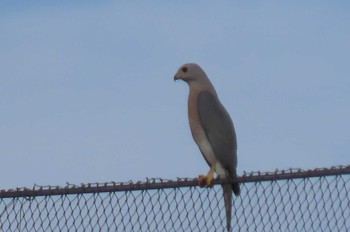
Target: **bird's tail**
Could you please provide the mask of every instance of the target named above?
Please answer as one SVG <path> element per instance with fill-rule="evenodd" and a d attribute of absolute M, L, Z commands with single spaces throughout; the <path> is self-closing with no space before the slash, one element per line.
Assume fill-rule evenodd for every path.
<path fill-rule="evenodd" d="M 223 193 L 224 201 L 226 216 L 226 221 L 227 231 L 230 232 L 231 230 L 231 224 L 232 206 L 232 187 L 230 183 L 223 185 Z"/>
<path fill-rule="evenodd" d="M 238 182 L 236 182 L 232 184 L 232 190 L 236 196 L 239 196 L 240 194 L 240 187 Z"/>

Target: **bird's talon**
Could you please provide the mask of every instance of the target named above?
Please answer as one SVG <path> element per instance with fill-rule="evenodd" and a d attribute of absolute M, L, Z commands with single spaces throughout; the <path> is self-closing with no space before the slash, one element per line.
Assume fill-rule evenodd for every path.
<path fill-rule="evenodd" d="M 211 187 L 209 188 L 213 187 L 214 183 L 214 179 L 213 178 L 209 180 L 209 177 L 207 180 L 207 187 Z"/>
<path fill-rule="evenodd" d="M 207 184 L 207 178 L 208 180 L 207 176 L 203 175 L 199 175 L 198 178 L 199 186 L 201 187 L 205 187 Z"/>

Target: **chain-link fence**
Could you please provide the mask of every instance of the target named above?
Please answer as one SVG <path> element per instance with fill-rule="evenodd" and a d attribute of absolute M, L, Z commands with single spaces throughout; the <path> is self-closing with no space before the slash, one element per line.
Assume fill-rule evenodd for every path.
<path fill-rule="evenodd" d="M 99 183 L 75 186 L 68 183 L 66 187 L 42 186 L 35 186 L 31 189 L 23 188 L 0 191 L 0 231 L 158 231 L 226 231 L 225 211 L 220 183 L 227 182 L 226 180 L 216 181 L 213 188 L 200 188 L 196 179 L 178 179 L 173 181 L 160 179 L 148 179 L 143 182 L 113 183 Z M 233 198 L 232 231 L 239 231 L 343 231 L 350 231 L 350 166 L 341 166 L 325 169 L 318 169 L 305 171 L 293 169 L 266 173 L 254 172 L 245 174 L 238 179 L 241 184 L 241 196 Z"/>

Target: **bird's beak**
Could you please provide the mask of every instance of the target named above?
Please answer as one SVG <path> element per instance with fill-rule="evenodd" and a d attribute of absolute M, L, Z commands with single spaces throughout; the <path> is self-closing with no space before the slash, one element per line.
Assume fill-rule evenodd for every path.
<path fill-rule="evenodd" d="M 180 79 L 181 78 L 178 78 L 175 74 L 174 78 L 174 82 Z"/>

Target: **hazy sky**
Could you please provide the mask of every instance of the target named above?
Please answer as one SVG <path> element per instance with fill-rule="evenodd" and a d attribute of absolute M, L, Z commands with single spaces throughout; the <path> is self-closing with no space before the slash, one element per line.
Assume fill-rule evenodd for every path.
<path fill-rule="evenodd" d="M 306 169 L 350 164 L 350 62 L 350 3 L 342 1 L 132 1 L 62 1 L 51 3 L 44 1 L 1 1 L 0 9 L 0 189 L 34 185 L 63 185 L 67 182 L 76 184 L 92 182 L 143 180 L 147 177 L 175 178 L 180 177 L 195 177 L 210 170 L 190 135 L 187 117 L 187 102 L 188 86 L 183 82 L 174 83 L 173 77 L 178 67 L 187 62 L 196 62 L 202 66 L 215 86 L 221 100 L 233 118 L 238 136 L 238 174 L 248 171 L 269 171 L 293 167 Z"/>

